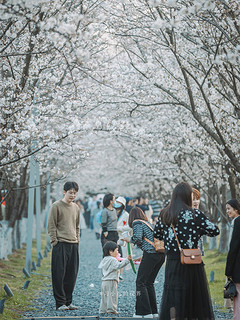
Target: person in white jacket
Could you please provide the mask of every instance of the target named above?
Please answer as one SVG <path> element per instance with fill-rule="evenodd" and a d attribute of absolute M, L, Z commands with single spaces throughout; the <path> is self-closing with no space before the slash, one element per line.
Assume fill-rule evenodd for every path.
<path fill-rule="evenodd" d="M 132 258 L 130 254 L 127 259 L 120 262 L 116 258 L 118 254 L 118 245 L 112 241 L 107 241 L 103 247 L 103 253 L 104 257 L 98 267 L 102 269 L 102 274 L 103 274 L 102 278 L 101 293 L 101 301 L 99 310 L 99 314 L 105 314 L 103 313 L 114 314 L 118 314 L 117 310 L 118 296 L 117 286 L 119 282 L 120 269 L 124 267 L 129 263 Z"/>
<path fill-rule="evenodd" d="M 117 212 L 118 221 L 117 219 L 117 230 L 119 238 L 118 243 L 120 256 L 123 258 L 127 258 L 128 254 L 126 243 L 127 242 L 120 240 L 122 239 L 130 236 L 131 229 L 128 224 L 129 214 L 125 209 L 126 205 L 126 200 L 123 196 L 119 196 L 113 205 Z M 123 273 L 123 269 L 121 269 L 120 274 L 120 280 L 123 280 L 122 273 Z M 127 266 L 126 270 L 129 268 Z"/>

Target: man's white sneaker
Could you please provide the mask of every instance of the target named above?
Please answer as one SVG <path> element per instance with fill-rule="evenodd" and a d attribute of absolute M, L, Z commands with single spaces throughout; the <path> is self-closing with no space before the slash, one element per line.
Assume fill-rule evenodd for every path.
<path fill-rule="evenodd" d="M 74 304 L 71 304 L 67 306 L 69 309 L 70 310 L 78 310 L 78 307 L 73 305 Z"/>
<path fill-rule="evenodd" d="M 57 307 L 57 311 L 64 311 L 69 310 L 69 307 L 65 305 L 60 306 L 58 309 Z"/>
<path fill-rule="evenodd" d="M 160 315 L 157 314 L 153 314 L 153 318 L 156 318 Z"/>

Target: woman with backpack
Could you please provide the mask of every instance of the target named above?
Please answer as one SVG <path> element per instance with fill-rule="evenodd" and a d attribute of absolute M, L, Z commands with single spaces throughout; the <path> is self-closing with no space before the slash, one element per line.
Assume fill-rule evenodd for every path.
<path fill-rule="evenodd" d="M 125 242 L 130 242 L 138 246 L 143 252 L 141 263 L 139 267 L 136 282 L 136 311 L 133 317 L 140 318 L 150 318 L 157 317 L 158 315 L 157 305 L 154 284 L 155 279 L 165 259 L 165 254 L 156 252 L 154 246 L 150 243 L 154 243 L 153 230 L 146 216 L 140 208 L 134 206 L 131 210 L 129 214 L 129 219 L 128 221 L 129 225 L 133 230 L 133 236 L 130 238 L 124 238 Z"/>

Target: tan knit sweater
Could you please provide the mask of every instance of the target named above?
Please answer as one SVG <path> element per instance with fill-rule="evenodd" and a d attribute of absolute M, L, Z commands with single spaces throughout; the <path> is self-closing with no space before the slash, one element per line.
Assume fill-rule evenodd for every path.
<path fill-rule="evenodd" d="M 79 243 L 80 239 L 80 211 L 78 206 L 74 203 L 68 204 L 61 200 L 57 200 L 59 201 L 54 202 L 50 209 L 48 221 L 48 232 L 52 246 L 56 245 L 58 242 Z"/>

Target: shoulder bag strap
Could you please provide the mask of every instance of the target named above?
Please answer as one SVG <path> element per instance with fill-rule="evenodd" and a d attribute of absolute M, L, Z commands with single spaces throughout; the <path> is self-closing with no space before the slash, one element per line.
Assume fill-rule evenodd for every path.
<path fill-rule="evenodd" d="M 154 247 L 154 242 L 151 241 L 145 237 L 142 238 L 149 243 Z"/>
<path fill-rule="evenodd" d="M 154 231 L 152 227 L 144 220 L 138 219 L 137 219 L 132 222 L 139 221 L 145 224 L 153 231 Z"/>
<path fill-rule="evenodd" d="M 153 231 L 154 231 L 152 227 L 145 221 L 140 219 L 135 219 L 137 220 L 134 220 L 134 222 L 137 221 L 139 221 L 145 224 Z M 145 237 L 142 238 L 149 243 L 154 247 L 154 242 L 151 241 Z"/>
<path fill-rule="evenodd" d="M 178 240 L 178 238 L 176 234 L 175 228 L 174 227 L 172 223 L 171 226 L 174 232 L 176 240 L 177 241 L 178 247 L 181 253 L 182 250 Z"/>

